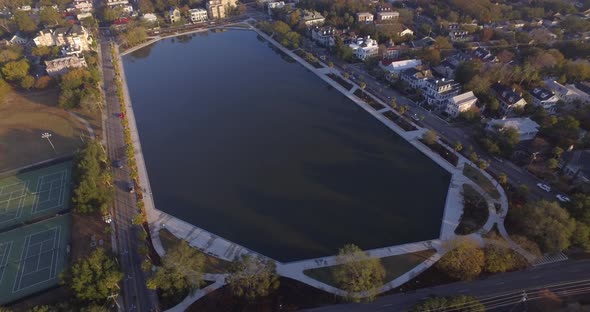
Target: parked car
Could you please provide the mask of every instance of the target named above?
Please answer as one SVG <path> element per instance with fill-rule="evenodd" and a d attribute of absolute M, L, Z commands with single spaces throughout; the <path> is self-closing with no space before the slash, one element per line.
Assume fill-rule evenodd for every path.
<path fill-rule="evenodd" d="M 545 192 L 549 192 L 551 191 L 551 187 L 545 184 L 541 183 L 536 183 L 537 187 L 545 191 Z"/>
<path fill-rule="evenodd" d="M 134 185 L 132 182 L 129 182 L 127 185 L 127 190 L 129 193 L 133 193 L 135 192 Z"/>
<path fill-rule="evenodd" d="M 123 162 L 120 160 L 116 160 L 113 162 L 113 166 L 118 169 L 124 168 L 123 167 Z"/>
<path fill-rule="evenodd" d="M 419 121 L 420 120 L 419 116 L 415 113 L 413 114 L 411 114 L 411 118 L 415 121 Z"/>
<path fill-rule="evenodd" d="M 570 202 L 570 198 L 564 195 L 559 194 L 557 195 L 556 196 L 556 197 L 559 201 L 564 203 L 569 202 Z"/>

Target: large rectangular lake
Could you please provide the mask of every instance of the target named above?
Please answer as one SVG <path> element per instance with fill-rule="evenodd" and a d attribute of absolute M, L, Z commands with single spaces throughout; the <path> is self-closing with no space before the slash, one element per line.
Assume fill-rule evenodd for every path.
<path fill-rule="evenodd" d="M 280 261 L 290 261 L 335 254 L 343 244 L 353 243 L 367 249 L 438 238 L 450 175 L 379 121 L 298 63 L 277 53 L 251 31 L 234 30 L 166 39 L 124 57 L 124 65 L 156 207 L 179 218 Z"/>

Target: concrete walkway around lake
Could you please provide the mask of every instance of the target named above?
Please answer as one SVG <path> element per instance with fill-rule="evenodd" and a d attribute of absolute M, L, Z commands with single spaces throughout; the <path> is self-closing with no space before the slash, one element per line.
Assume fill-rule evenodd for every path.
<path fill-rule="evenodd" d="M 212 292 L 224 286 L 225 282 L 226 274 L 204 274 L 203 280 L 208 281 L 212 281 L 215 282 L 201 289 L 199 289 L 191 293 L 181 302 L 175 306 L 165 311 L 167 312 L 181 312 L 185 311 L 196 301 L 207 295 Z"/>
<path fill-rule="evenodd" d="M 476 166 L 460 154 L 455 153 L 459 159 L 458 165 L 454 166 L 418 140 L 428 130 L 408 121 L 418 129 L 414 131 L 405 131 L 382 114 L 386 112 L 391 112 L 405 118 L 382 101 L 366 92 L 385 108 L 376 111 L 368 104 L 354 95 L 354 91 L 360 88 L 356 83 L 342 77 L 339 71 L 328 67 L 320 61 L 324 68 L 317 69 L 261 31 L 245 24 L 259 35 L 343 94 L 442 167 L 451 173 L 451 181 L 446 199 L 441 229 L 440 238 L 430 241 L 406 244 L 375 249 L 367 251 L 371 257 L 379 258 L 412 253 L 429 249 L 435 249 L 436 253 L 422 263 L 381 287 L 378 292 L 383 292 L 402 285 L 431 266 L 447 252 L 444 242 L 459 238 L 454 232 L 461 219 L 463 207 L 462 189 L 464 184 L 470 185 L 484 196 L 488 204 L 490 216 L 480 231 L 466 236 L 484 244 L 482 235 L 489 232 L 496 223 L 501 235 L 510 245 L 515 250 L 529 259 L 530 254 L 511 241 L 502 223 L 508 210 L 508 201 L 503 189 L 496 183 L 500 198 L 495 200 L 475 183 L 463 175 L 463 166 L 468 164 L 479 170 Z M 160 256 L 165 254 L 159 235 L 160 229 L 165 228 L 178 238 L 188 241 L 190 245 L 220 259 L 231 261 L 241 254 L 255 254 L 265 258 L 269 258 L 156 209 L 151 195 L 151 189 L 142 153 L 130 99 L 126 83 L 124 70 L 122 70 L 122 80 L 132 138 L 135 145 L 140 184 L 146 195 L 144 199 L 151 236 L 154 247 Z M 313 259 L 286 263 L 277 262 L 277 272 L 282 276 L 288 277 L 337 295 L 345 295 L 344 291 L 304 275 L 304 270 L 329 266 L 336 264 L 336 256 Z M 213 284 L 188 296 L 183 302 L 169 311 L 182 311 L 191 304 L 208 293 L 223 286 L 224 280 L 217 276 Z M 330 73 L 338 75 L 353 85 L 349 91 L 326 75 Z M 483 170 L 479 171 L 493 182 L 493 178 Z M 499 204 L 501 208 L 500 213 L 495 212 L 495 204 Z M 120 55 L 118 63 L 123 64 Z M 178 36 L 177 33 L 166 37 Z M 441 145 L 446 146 L 443 142 L 438 141 Z M 451 152 L 454 152 L 452 148 L 447 146 Z M 130 53 L 129 49 L 125 54 Z"/>

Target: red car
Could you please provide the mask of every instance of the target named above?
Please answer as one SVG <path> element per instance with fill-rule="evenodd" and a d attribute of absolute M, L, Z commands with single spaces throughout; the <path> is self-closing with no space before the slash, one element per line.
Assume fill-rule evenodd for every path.
<path fill-rule="evenodd" d="M 123 113 L 119 113 L 118 117 L 121 119 L 124 119 L 125 115 Z"/>

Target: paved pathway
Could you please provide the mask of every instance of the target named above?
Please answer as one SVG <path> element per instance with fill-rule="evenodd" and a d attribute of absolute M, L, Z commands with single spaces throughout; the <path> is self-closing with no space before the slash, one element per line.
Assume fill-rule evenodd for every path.
<path fill-rule="evenodd" d="M 181 312 L 185 311 L 196 301 L 200 299 L 210 293 L 224 286 L 225 282 L 226 274 L 205 274 L 203 277 L 204 280 L 209 281 L 213 281 L 214 283 L 209 285 L 190 294 L 181 302 L 175 306 L 165 311 L 167 312 Z"/>

